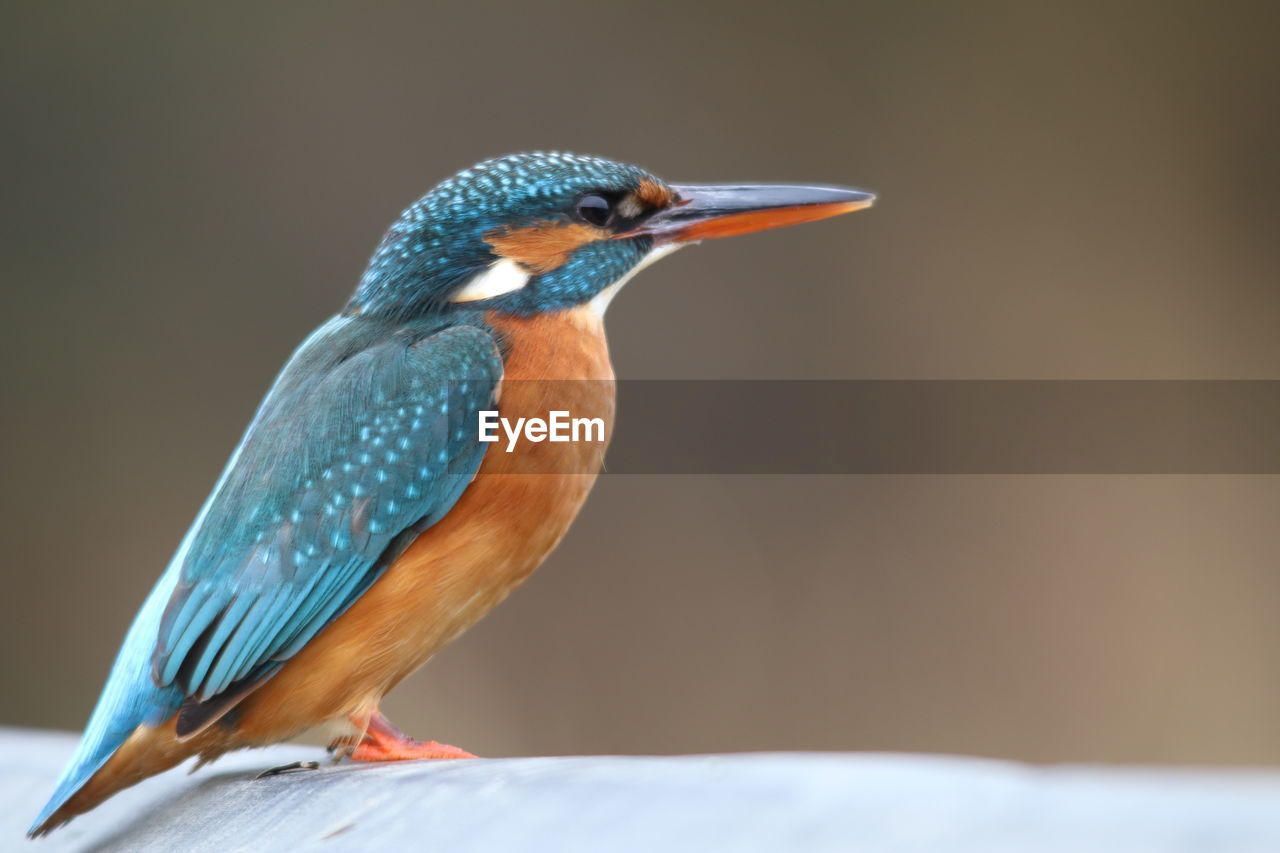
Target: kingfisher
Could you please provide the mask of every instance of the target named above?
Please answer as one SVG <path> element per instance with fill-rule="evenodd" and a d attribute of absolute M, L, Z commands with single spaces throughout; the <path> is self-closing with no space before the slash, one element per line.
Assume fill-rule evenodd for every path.
<path fill-rule="evenodd" d="M 130 627 L 76 750 L 29 835 L 46 833 L 127 787 L 196 755 L 200 766 L 231 750 L 273 744 L 319 726 L 342 727 L 333 744 L 339 754 L 366 761 L 474 758 L 462 749 L 404 735 L 378 710 L 382 696 L 506 597 L 555 548 L 586 501 L 608 442 L 523 442 L 507 454 L 478 439 L 478 414 L 495 411 L 510 419 L 563 411 L 613 424 L 614 381 L 603 325 L 605 310 L 621 287 L 643 267 L 687 244 L 828 217 L 868 207 L 874 194 L 848 188 L 806 185 L 673 185 L 641 168 L 597 157 L 538 151 L 486 160 L 445 180 L 407 208 L 384 235 L 346 308 L 305 338 L 274 381 L 208 498 Z"/>

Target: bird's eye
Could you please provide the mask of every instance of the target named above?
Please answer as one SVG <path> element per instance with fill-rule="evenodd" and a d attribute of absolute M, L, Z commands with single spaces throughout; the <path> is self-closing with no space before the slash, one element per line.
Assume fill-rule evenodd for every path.
<path fill-rule="evenodd" d="M 577 213 L 584 220 L 590 224 L 599 227 L 603 227 L 607 225 L 613 216 L 612 203 L 602 195 L 590 194 L 580 198 L 577 204 Z"/>

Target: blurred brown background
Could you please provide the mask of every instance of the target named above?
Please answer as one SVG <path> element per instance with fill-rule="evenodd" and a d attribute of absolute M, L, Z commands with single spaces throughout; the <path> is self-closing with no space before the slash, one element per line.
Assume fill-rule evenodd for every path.
<path fill-rule="evenodd" d="M 635 161 L 675 181 L 812 179 L 879 190 L 882 204 L 855 217 L 688 250 L 641 276 L 610 312 L 616 367 L 624 377 L 881 378 L 1279 378 L 1280 12 L 1267 3 L 716 3 L 212 5 L 7 3 L 0 26 L 3 189 L 3 597 L 0 601 L 0 723 L 70 728 L 83 724 L 127 622 L 190 523 L 271 378 L 295 344 L 344 301 L 384 226 L 432 183 L 484 156 L 550 146 Z M 1280 763 L 1280 482 L 1270 477 L 605 477 L 564 545 L 520 592 L 392 696 L 386 709 L 404 728 L 491 755 L 772 749 L 929 750 L 1048 760 Z"/>

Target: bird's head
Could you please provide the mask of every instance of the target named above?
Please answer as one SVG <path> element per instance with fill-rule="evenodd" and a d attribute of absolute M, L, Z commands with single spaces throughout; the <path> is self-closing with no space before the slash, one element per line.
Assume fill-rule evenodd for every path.
<path fill-rule="evenodd" d="M 825 218 L 869 206 L 875 198 L 868 192 L 834 187 L 785 185 L 671 185 L 640 168 L 596 157 L 538 152 L 486 160 L 446 180 L 404 211 L 380 243 L 348 308 L 348 313 L 404 316 L 465 306 L 526 315 L 591 303 L 602 311 L 621 284 L 645 265 L 687 243 Z"/>

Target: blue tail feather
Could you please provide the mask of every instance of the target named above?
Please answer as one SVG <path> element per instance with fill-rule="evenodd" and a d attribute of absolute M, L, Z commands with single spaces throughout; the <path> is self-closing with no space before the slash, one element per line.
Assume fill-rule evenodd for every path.
<path fill-rule="evenodd" d="M 160 580 L 135 619 L 118 654 L 102 693 L 77 748 L 57 784 L 54 793 L 29 830 L 32 835 L 95 774 L 140 725 L 158 725 L 176 712 L 184 697 L 177 687 L 159 688 L 152 682 L 150 660 L 155 646 L 160 620 L 177 579 L 178 572 L 172 567 Z"/>

